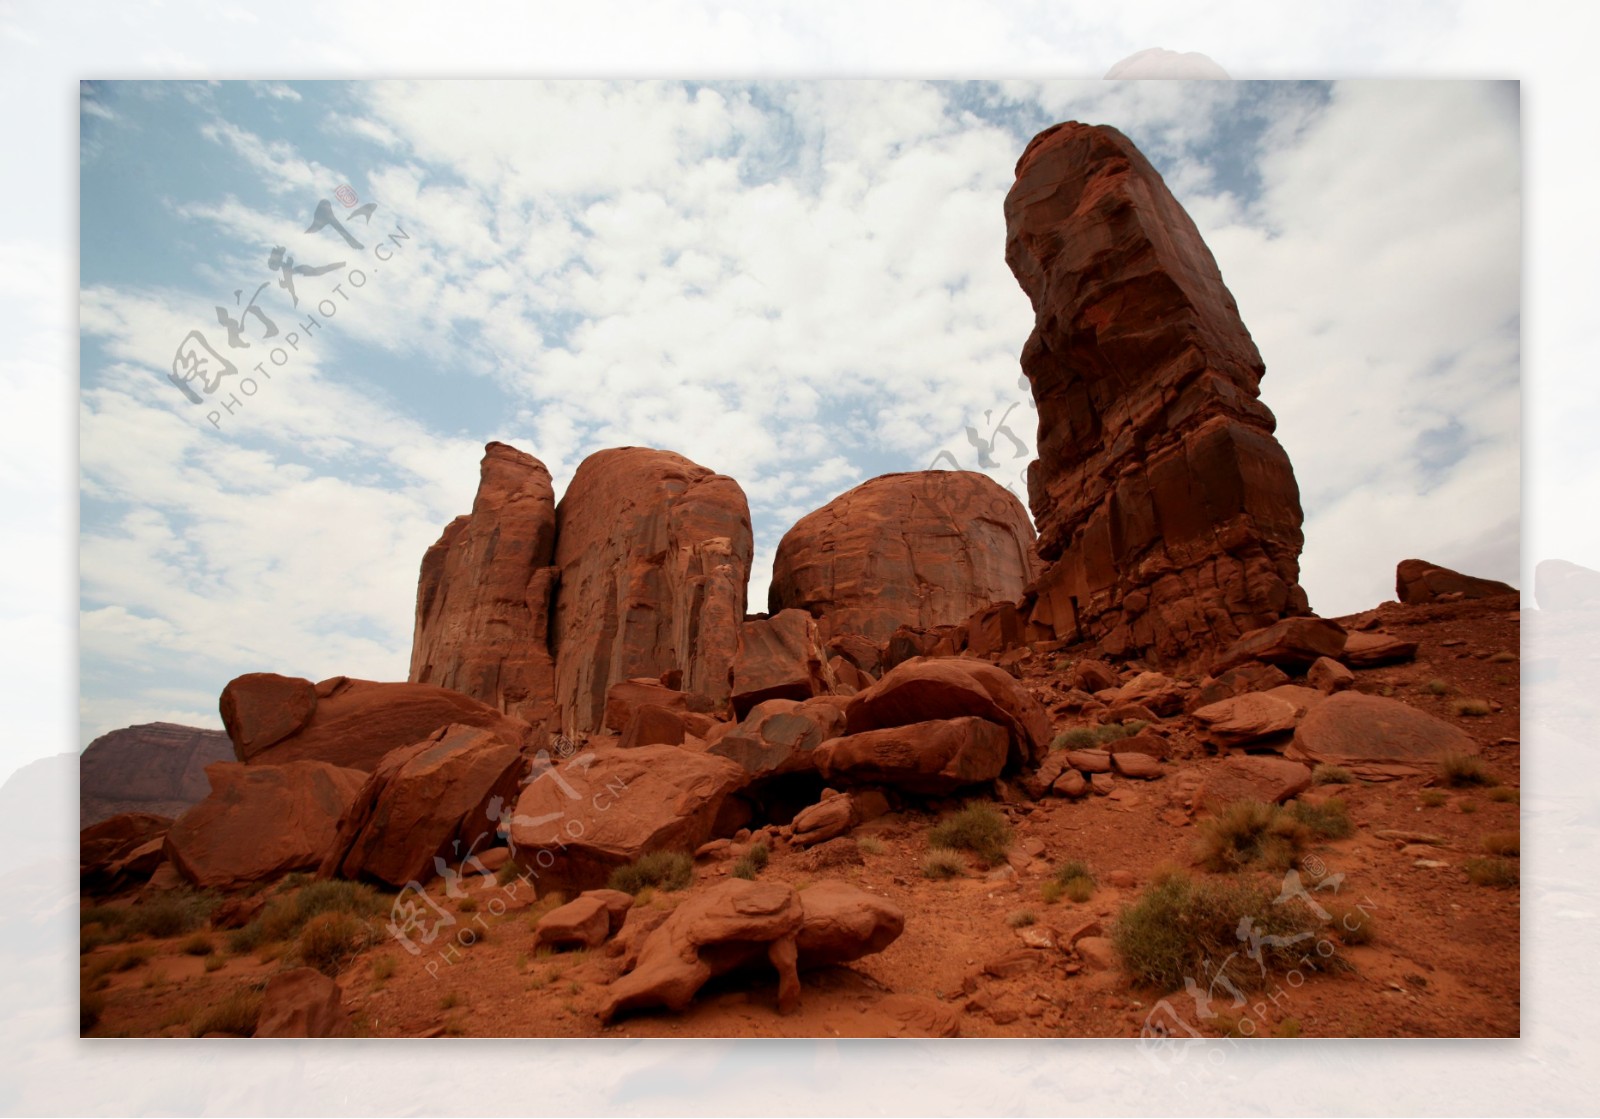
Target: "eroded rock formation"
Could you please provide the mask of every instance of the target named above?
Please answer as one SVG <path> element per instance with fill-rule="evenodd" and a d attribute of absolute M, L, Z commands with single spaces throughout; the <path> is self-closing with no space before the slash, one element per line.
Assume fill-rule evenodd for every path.
<path fill-rule="evenodd" d="M 1051 566 L 1040 582 L 1031 620 L 1050 626 L 1059 637 L 1093 637 L 1109 652 L 1178 664 L 1222 647 L 1243 633 L 1309 609 L 1297 581 L 1302 515 L 1292 467 L 1273 435 L 1276 420 L 1257 396 L 1264 365 L 1200 233 L 1150 164 L 1126 137 L 1110 127 L 1064 123 L 1035 136 L 1019 161 L 1006 204 L 1008 264 L 1034 306 L 1037 321 L 1021 356 L 1039 411 L 1038 459 L 1029 469 L 1029 488 L 1041 555 Z"/>
<path fill-rule="evenodd" d="M 269 673 L 252 673 L 235 678 L 225 687 L 219 703 L 222 719 L 241 762 L 279 764 L 301 760 L 315 760 L 370 772 L 390 750 L 422 741 L 439 729 L 454 723 L 490 730 L 519 748 L 529 740 L 528 724 L 460 693 L 428 684 L 374 682 L 338 676 L 313 684 L 308 680 Z"/>
<path fill-rule="evenodd" d="M 728 673 L 737 649 L 753 547 L 748 504 L 738 483 L 670 452 L 632 447 L 599 451 L 580 464 L 556 511 L 555 561 L 561 572 L 554 614 L 555 681 L 562 726 L 569 731 L 591 731 L 601 726 L 609 687 L 619 681 L 679 672 L 682 690 L 714 707 L 727 701 Z"/>
<path fill-rule="evenodd" d="M 883 643 L 901 624 L 920 629 L 957 624 L 995 601 L 1019 598 L 1034 573 L 1033 530 L 1021 502 L 985 475 L 964 471 L 924 471 L 880 476 L 855 487 L 799 520 L 778 544 L 768 604 L 773 613 L 790 608 L 804 609 L 817 618 L 825 639 L 838 634 L 859 634 Z"/>
<path fill-rule="evenodd" d="M 415 626 L 409 680 L 455 690 L 538 727 L 553 713 L 554 664 L 549 647 L 549 618 L 557 571 L 554 566 L 555 504 L 550 474 L 541 461 L 504 443 L 488 443 L 480 467 L 480 481 L 471 514 L 456 518 L 423 557 L 418 587 Z"/>

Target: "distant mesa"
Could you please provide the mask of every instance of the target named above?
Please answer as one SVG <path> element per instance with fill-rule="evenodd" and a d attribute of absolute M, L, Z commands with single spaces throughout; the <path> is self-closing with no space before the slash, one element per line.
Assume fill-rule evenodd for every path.
<path fill-rule="evenodd" d="M 79 759 L 80 827 L 87 827 L 123 813 L 145 813 L 174 818 L 204 798 L 211 789 L 205 773 L 208 764 L 234 760 L 233 746 L 225 732 L 160 722 L 129 726 L 100 735 L 87 746 Z"/>

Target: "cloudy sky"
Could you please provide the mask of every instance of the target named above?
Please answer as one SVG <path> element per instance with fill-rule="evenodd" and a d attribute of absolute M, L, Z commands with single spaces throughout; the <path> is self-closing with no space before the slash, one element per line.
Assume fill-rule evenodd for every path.
<path fill-rule="evenodd" d="M 966 427 L 990 437 L 1002 423 L 1030 449 L 1020 456 L 999 436 L 991 475 L 1021 494 L 1036 420 L 1016 362 L 1032 313 L 1004 263 L 1003 199 L 1027 139 L 1062 118 L 1117 125 L 1149 155 L 1206 236 L 1268 366 L 1262 389 L 1298 475 L 1307 518 L 1302 580 L 1320 613 L 1343 614 L 1392 597 L 1394 563 L 1412 554 L 1518 583 L 1520 184 L 1518 93 L 1514 83 L 1339 83 L 93 83 L 81 96 L 81 738 L 155 719 L 216 726 L 216 693 L 241 671 L 404 678 L 418 562 L 445 522 L 469 508 L 483 443 L 499 438 L 541 457 L 562 489 L 585 454 L 626 443 L 667 447 L 741 481 L 756 520 L 751 609 L 763 609 L 775 544 L 794 519 L 869 476 L 929 466 L 941 451 L 976 467 Z M 198 404 L 169 379 L 179 347 L 232 374 L 189 382 Z"/>

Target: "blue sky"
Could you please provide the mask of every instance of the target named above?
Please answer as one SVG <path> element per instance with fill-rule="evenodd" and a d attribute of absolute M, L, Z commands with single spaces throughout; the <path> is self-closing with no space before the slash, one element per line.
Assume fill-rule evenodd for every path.
<path fill-rule="evenodd" d="M 1000 416 L 1031 449 L 1035 419 L 1016 364 L 1032 312 L 1005 266 L 1002 202 L 1023 145 L 1043 126 L 1067 118 L 1117 125 L 1149 155 L 1205 234 L 1268 365 L 1262 388 L 1299 477 L 1308 522 L 1302 577 L 1315 609 L 1337 615 L 1391 598 L 1394 563 L 1414 554 L 1518 583 L 1520 178 L 1517 86 L 1503 83 L 955 83 L 110 82 L 84 85 L 81 98 L 81 710 L 83 742 L 112 727 L 159 719 L 216 726 L 216 693 L 240 671 L 404 678 L 418 561 L 444 524 L 470 506 L 482 443 L 501 438 L 544 459 L 561 489 L 588 452 L 625 443 L 666 446 L 739 480 L 750 497 L 757 541 L 750 606 L 762 609 L 775 543 L 797 517 L 876 473 L 926 467 L 943 450 L 974 467 L 965 426 L 988 433 Z M 268 363 L 241 407 L 210 420 L 227 388 L 192 405 L 167 378 L 179 343 L 195 329 L 242 370 Z M 215 307 L 237 311 L 265 283 L 256 302 L 280 333 L 243 318 L 244 349 L 229 348 Z M 301 266 L 345 265 L 295 279 L 296 308 L 267 261 L 281 244 Z M 307 227 L 323 198 L 363 248 Z M 1020 458 L 1002 441 L 992 475 L 1024 495 Z M 338 300 L 313 332 L 295 329 L 322 299 Z M 270 356 L 291 331 L 304 336 L 278 367 Z"/>

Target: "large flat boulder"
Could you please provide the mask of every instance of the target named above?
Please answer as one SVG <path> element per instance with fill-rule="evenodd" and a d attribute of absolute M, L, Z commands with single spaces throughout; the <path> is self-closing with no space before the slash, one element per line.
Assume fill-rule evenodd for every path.
<path fill-rule="evenodd" d="M 1444 599 L 1475 599 L 1517 594 L 1516 589 L 1507 583 L 1469 576 L 1427 561 L 1413 558 L 1400 561 L 1396 571 L 1396 593 L 1400 602 L 1410 605 L 1426 604 Z"/>
<path fill-rule="evenodd" d="M 340 819 L 349 808 L 367 778 L 363 772 L 318 761 L 294 761 L 280 765 L 215 763 L 206 770 L 213 792 L 171 824 L 163 849 L 180 876 L 198 887 L 228 889 L 275 878 L 289 872 L 316 869 L 334 846 Z"/>
<path fill-rule="evenodd" d="M 870 688 L 851 698 L 846 709 L 846 734 L 929 721 L 973 716 L 994 722 L 1008 729 L 1012 735 L 1011 763 L 1020 766 L 1031 765 L 1042 759 L 1050 743 L 1050 719 L 1042 706 L 1018 680 L 1000 668 L 971 658 L 914 658 L 896 666 Z"/>
<path fill-rule="evenodd" d="M 370 772 L 390 750 L 420 742 L 443 727 L 456 724 L 487 729 L 519 747 L 529 742 L 530 725 L 468 696 L 433 684 L 375 682 L 338 676 L 313 684 L 307 680 L 268 673 L 252 673 L 235 678 L 225 687 L 219 703 L 222 719 L 241 762 L 279 765 L 307 759 Z"/>
<path fill-rule="evenodd" d="M 1352 668 L 1367 668 L 1410 661 L 1415 658 L 1418 648 L 1417 642 L 1403 639 L 1382 631 L 1356 632 L 1348 634 L 1344 648 L 1337 659 Z"/>
<path fill-rule="evenodd" d="M 1202 707 L 1191 714 L 1205 726 L 1208 737 L 1220 746 L 1242 746 L 1285 735 L 1299 723 L 1300 712 L 1291 701 L 1265 693 L 1248 693 Z"/>
<path fill-rule="evenodd" d="M 464 694 L 536 726 L 545 726 L 554 710 L 554 663 L 549 645 L 548 619 L 557 577 L 554 561 L 555 503 L 550 474 L 541 461 L 504 443 L 490 442 L 481 461 L 479 484 L 470 514 L 455 519 L 423 557 L 418 582 L 415 624 L 409 679 L 416 683 L 433 684 Z"/>
<path fill-rule="evenodd" d="M 1281 804 L 1311 787 L 1312 770 L 1302 763 L 1278 757 L 1258 755 L 1231 755 L 1206 768 L 1192 802 L 1193 809 L 1218 813 L 1236 801 L 1249 800 Z"/>
<path fill-rule="evenodd" d="M 1293 670 L 1306 669 L 1320 657 L 1339 658 L 1347 642 L 1346 630 L 1336 622 L 1318 617 L 1294 617 L 1245 633 L 1211 663 L 1210 673 L 1217 677 L 1232 668 L 1253 661 Z"/>
<path fill-rule="evenodd" d="M 374 878 L 396 887 L 429 881 L 438 871 L 438 860 L 451 866 L 476 849 L 497 846 L 496 832 L 502 807 L 514 803 L 525 764 L 518 746 L 480 728 L 451 724 L 422 742 L 392 751 L 378 763 L 339 822 L 338 836 L 320 868 L 322 873 L 354 879 Z"/>
<path fill-rule="evenodd" d="M 1330 696 L 1313 707 L 1300 722 L 1286 756 L 1314 763 L 1399 765 L 1422 769 L 1432 769 L 1446 754 L 1476 754 L 1479 750 L 1473 739 L 1460 729 L 1403 702 L 1347 690 Z"/>
<path fill-rule="evenodd" d="M 995 602 L 1018 599 L 1034 575 L 1033 530 L 1023 506 L 1011 493 L 985 475 L 976 472 L 937 470 L 884 475 L 861 484 L 800 519 L 779 542 L 769 594 L 771 611 L 799 608 L 816 617 L 825 637 L 852 633 L 883 643 L 901 624 L 921 629 L 958 624 Z"/>
<path fill-rule="evenodd" d="M 738 644 L 753 546 L 748 502 L 737 483 L 671 452 L 635 447 L 597 451 L 580 464 L 556 509 L 555 563 L 561 573 L 554 611 L 555 692 L 564 730 L 586 732 L 600 729 L 610 686 L 619 681 L 676 674 L 683 691 L 700 697 L 708 707 L 720 706 L 728 698 L 728 675 Z"/>
<path fill-rule="evenodd" d="M 594 746 L 555 766 L 537 763 L 517 801 L 509 836 L 519 862 L 538 875 L 539 888 L 586 889 L 603 885 L 611 871 L 653 851 L 671 850 L 691 853 L 708 839 L 725 798 L 748 780 L 743 768 L 728 759 L 672 746 L 652 745 L 628 749 L 610 746 Z"/>
<path fill-rule="evenodd" d="M 814 753 L 816 766 L 825 779 L 858 784 L 886 784 L 911 792 L 936 795 L 999 777 L 1006 764 L 1009 744 L 1006 728 L 982 718 L 968 717 L 933 720 L 855 733 L 823 743 Z"/>

